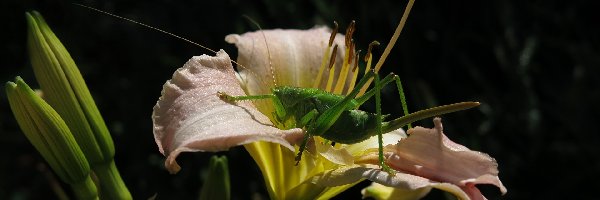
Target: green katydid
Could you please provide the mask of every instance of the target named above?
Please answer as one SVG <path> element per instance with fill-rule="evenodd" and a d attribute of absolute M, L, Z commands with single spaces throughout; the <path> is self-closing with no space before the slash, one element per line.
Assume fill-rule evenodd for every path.
<path fill-rule="evenodd" d="M 397 75 L 391 74 L 381 79 L 377 73 L 378 68 L 382 65 L 402 30 L 414 1 L 410 0 L 399 24 L 389 44 L 374 69 L 367 72 L 347 96 L 335 94 L 317 88 L 303 88 L 275 85 L 270 94 L 241 96 L 231 96 L 224 93 L 218 94 L 221 99 L 231 102 L 249 100 L 271 99 L 275 108 L 274 117 L 275 123 L 286 124 L 292 120 L 293 127 L 305 129 L 305 135 L 296 158 L 296 165 L 300 160 L 302 154 L 306 147 L 308 139 L 314 136 L 319 136 L 333 142 L 345 144 L 351 144 L 361 142 L 377 134 L 379 146 L 379 163 L 386 172 L 393 172 L 385 163 L 383 155 L 383 143 L 382 134 L 392 131 L 419 120 L 439 115 L 458 111 L 478 106 L 479 102 L 463 102 L 426 109 L 410 114 L 406 109 L 406 104 L 400 79 Z M 384 122 L 384 117 L 381 113 L 381 88 L 392 81 L 396 82 L 404 111 L 404 116 L 393 120 Z M 363 103 L 370 99 L 375 96 L 376 113 L 370 113 L 358 109 Z M 357 98 L 370 83 L 374 78 L 375 87 Z M 346 36 L 346 42 L 350 41 L 352 30 Z M 337 31 L 333 31 L 329 43 L 331 47 L 331 40 Z M 352 24 L 350 29 L 354 29 Z M 367 55 L 370 56 L 370 50 Z"/>
<path fill-rule="evenodd" d="M 408 114 L 401 84 L 398 75 L 390 74 L 382 79 L 377 75 L 378 66 L 382 65 L 396 40 L 405 22 L 414 0 L 410 0 L 406 10 L 396 31 L 374 70 L 368 71 L 348 95 L 344 96 L 330 93 L 323 90 L 312 88 L 301 88 L 286 86 L 275 86 L 272 90 L 272 94 L 241 96 L 232 96 L 222 93 L 217 94 L 224 100 L 232 102 L 246 100 L 252 100 L 271 99 L 275 108 L 275 123 L 287 123 L 291 121 L 294 127 L 304 128 L 306 132 L 295 161 L 299 161 L 309 139 L 315 135 L 337 143 L 350 144 L 361 142 L 377 134 L 379 141 L 379 158 L 380 164 L 386 171 L 391 172 L 384 162 L 382 140 L 382 134 L 395 130 L 418 120 L 471 108 L 480 105 L 476 102 L 463 102 L 431 108 Z M 381 114 L 380 92 L 382 87 L 392 82 L 395 81 L 401 98 L 405 116 L 389 121 L 383 121 L 385 116 Z M 89 9 L 137 24 L 169 35 L 201 47 L 215 53 L 216 51 L 166 31 L 126 18 L 80 4 L 74 4 Z M 375 95 L 376 105 L 376 114 L 358 110 L 359 107 Z M 367 87 L 374 78 L 376 86 L 360 97 L 361 89 Z"/>
<path fill-rule="evenodd" d="M 295 120 L 295 127 L 305 129 L 306 132 L 298 153 L 296 157 L 298 163 L 310 137 L 319 136 L 333 142 L 345 144 L 351 144 L 360 142 L 377 135 L 379 139 L 379 158 L 380 164 L 387 172 L 392 171 L 384 163 L 382 134 L 395 130 L 415 121 L 439 115 L 471 108 L 479 105 L 479 102 L 463 102 L 426 109 L 389 121 L 383 122 L 384 117 L 381 113 L 381 103 L 380 91 L 383 85 L 396 81 L 400 96 L 404 96 L 398 75 L 391 74 L 380 80 L 379 76 L 373 69 L 363 76 L 354 89 L 346 96 L 334 94 L 315 88 L 301 88 L 285 86 L 277 86 L 272 89 L 272 94 L 243 96 L 231 96 L 224 93 L 218 94 L 221 99 L 231 102 L 249 100 L 271 99 L 275 108 L 274 117 L 277 123 L 284 123 L 289 120 Z M 376 102 L 376 113 L 370 113 L 357 109 L 374 95 Z M 375 81 L 375 87 L 367 92 L 363 96 L 356 98 L 360 90 L 372 77 Z"/>

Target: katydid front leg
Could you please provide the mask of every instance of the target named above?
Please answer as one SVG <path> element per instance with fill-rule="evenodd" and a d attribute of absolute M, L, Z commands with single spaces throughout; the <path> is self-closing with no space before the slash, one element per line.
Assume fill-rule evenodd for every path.
<path fill-rule="evenodd" d="M 218 97 L 224 100 L 232 102 L 238 101 L 249 100 L 255 100 L 271 98 L 275 98 L 276 97 L 272 94 L 258 95 L 238 96 L 232 96 L 222 92 L 217 92 Z"/>
<path fill-rule="evenodd" d="M 314 109 L 308 113 L 304 116 L 302 118 L 300 121 L 300 127 L 304 127 L 306 124 L 310 123 L 314 123 L 314 121 L 318 115 L 320 113 L 315 109 Z M 295 158 L 296 164 L 294 165 L 298 165 L 301 159 L 302 154 L 306 147 L 308 140 L 311 136 L 307 131 L 304 136 L 303 140 L 300 146 L 299 147 L 299 151 L 296 157 Z"/>
<path fill-rule="evenodd" d="M 253 101 L 251 100 L 271 99 L 274 105 L 274 107 L 275 111 L 274 116 L 279 122 L 283 123 L 285 120 L 284 118 L 287 116 L 287 112 L 277 97 L 273 94 L 256 95 L 238 96 L 232 96 L 222 92 L 218 92 L 217 94 L 220 99 L 231 102 L 249 100 Z"/>

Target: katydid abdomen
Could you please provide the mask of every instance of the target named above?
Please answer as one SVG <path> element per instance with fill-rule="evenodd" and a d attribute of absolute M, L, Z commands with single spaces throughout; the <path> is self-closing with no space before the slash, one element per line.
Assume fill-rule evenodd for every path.
<path fill-rule="evenodd" d="M 285 112 L 285 116 L 279 116 L 282 124 L 287 120 L 295 120 L 294 127 L 286 127 L 289 128 L 304 128 L 306 131 L 306 125 L 298 121 L 315 109 L 318 114 L 323 113 L 343 100 L 345 96 L 330 93 L 319 89 L 311 88 L 301 88 L 285 86 L 277 86 L 272 91 L 274 96 L 273 101 L 278 101 Z M 322 137 L 333 142 L 347 144 L 351 144 L 363 141 L 378 134 L 377 129 L 377 114 L 359 110 L 357 110 L 359 105 L 355 100 L 351 100 L 339 117 L 328 130 L 323 133 L 307 133 L 309 134 Z M 384 133 L 394 130 L 401 127 L 389 127 L 387 122 L 383 122 L 382 125 Z"/>
<path fill-rule="evenodd" d="M 295 120 L 294 127 L 285 127 L 288 128 L 305 128 L 310 124 L 301 123 L 300 120 L 312 111 L 316 111 L 315 118 L 330 109 L 343 100 L 345 96 L 333 94 L 319 89 L 311 88 L 301 88 L 284 86 L 274 87 L 272 91 L 274 95 L 273 101 L 277 104 L 280 103 L 281 107 L 285 111 L 283 115 L 279 117 L 280 123 L 284 123 L 287 120 Z M 323 133 L 307 133 L 309 134 L 322 137 L 328 140 L 339 143 L 350 144 L 362 141 L 372 136 L 377 134 L 376 129 L 377 124 L 376 119 L 377 115 L 356 109 L 358 104 L 355 100 L 351 100 L 339 117 L 333 124 L 329 130 Z M 313 123 L 312 120 L 307 123 Z"/>
<path fill-rule="evenodd" d="M 367 112 L 360 110 L 347 110 L 342 113 L 337 121 L 332 125 L 330 129 L 320 136 L 324 138 L 332 141 L 337 143 L 348 144 L 352 144 L 360 142 L 378 134 L 377 129 L 377 125 L 376 114 Z"/>

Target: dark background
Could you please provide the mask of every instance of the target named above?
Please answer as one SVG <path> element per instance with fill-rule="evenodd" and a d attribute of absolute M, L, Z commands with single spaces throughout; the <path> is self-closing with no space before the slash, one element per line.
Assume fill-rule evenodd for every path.
<path fill-rule="evenodd" d="M 450 138 L 472 149 L 488 153 L 498 161 L 501 179 L 508 189 L 508 194 L 502 198 L 494 187 L 481 187 L 489 199 L 594 199 L 600 176 L 599 132 L 594 128 L 598 121 L 600 95 L 598 86 L 600 61 L 598 4 L 590 0 L 557 1 L 475 0 L 439 1 L 417 0 L 402 35 L 383 69 L 383 73 L 394 72 L 402 77 L 411 110 L 468 100 L 483 102 L 479 108 L 444 116 L 445 131 Z M 116 161 L 124 179 L 135 199 L 145 199 L 155 194 L 164 199 L 193 199 L 197 197 L 210 153 L 187 153 L 177 158 L 183 169 L 178 175 L 169 175 L 162 166 L 164 158 L 158 151 L 152 135 L 151 113 L 165 81 L 192 56 L 211 53 L 197 47 L 157 32 L 76 6 L 64 1 L 9 1 L 0 2 L 1 30 L 0 81 L 9 81 L 19 74 L 31 85 L 36 86 L 26 52 L 26 26 L 24 12 L 33 9 L 40 11 L 76 61 L 113 135 L 117 151 Z M 150 24 L 190 39 L 216 50 L 223 48 L 235 59 L 235 47 L 224 42 L 225 34 L 257 30 L 241 15 L 248 15 L 264 28 L 309 28 L 317 24 L 329 24 L 336 19 L 344 29 L 352 19 L 358 21 L 355 39 L 359 48 L 364 50 L 373 39 L 386 45 L 402 14 L 406 1 L 252 1 L 232 0 L 215 2 L 150 0 L 146 1 L 81 1 L 77 2 Z M 0 94 L 0 199 L 27 199 L 54 198 L 49 186 L 52 182 L 43 160 L 19 130 L 9 108 L 4 91 Z M 261 175 L 249 155 L 241 147 L 220 154 L 229 156 L 234 199 L 267 198 Z M 386 87 L 384 97 L 384 112 L 397 116 L 401 111 L 395 87 Z M 360 189 L 369 183 L 365 183 L 344 193 L 339 199 L 359 199 Z M 440 191 L 430 194 L 429 199 L 444 198 Z M 430 127 L 432 123 L 425 119 L 420 125 Z M 383 52 L 383 46 L 376 51 L 376 56 Z"/>

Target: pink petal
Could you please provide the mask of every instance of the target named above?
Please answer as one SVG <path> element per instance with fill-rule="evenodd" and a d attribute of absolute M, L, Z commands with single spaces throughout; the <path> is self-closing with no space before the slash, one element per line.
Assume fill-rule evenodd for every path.
<path fill-rule="evenodd" d="M 486 199 L 474 185 L 479 184 L 492 184 L 498 187 L 502 193 L 506 193 L 506 189 L 498 178 L 497 162 L 486 154 L 471 150 L 450 140 L 443 134 L 442 129 L 441 118 L 434 119 L 435 129 L 429 129 L 418 127 L 408 130 L 409 137 L 401 140 L 395 145 L 389 145 L 384 148 L 384 152 L 387 164 L 398 172 L 392 175 L 380 170 L 378 163 L 378 151 L 369 152 L 355 160 L 355 163 L 364 163 L 364 165 L 347 166 L 318 175 L 313 178 L 313 183 L 329 186 L 334 186 L 346 184 L 365 178 L 384 185 L 396 188 L 414 190 L 432 187 L 447 191 L 452 193 L 461 199 Z"/>
<path fill-rule="evenodd" d="M 506 189 L 499 179 L 496 160 L 484 153 L 470 150 L 467 148 L 448 139 L 443 133 L 442 123 L 440 118 L 434 118 L 435 129 L 429 129 L 418 127 L 408 130 L 409 137 L 399 142 L 389 155 L 387 162 L 394 169 L 404 172 L 427 178 L 434 181 L 451 183 L 461 187 L 467 189 L 473 193 L 479 193 L 474 186 L 476 184 L 492 184 L 500 188 L 502 193 L 506 193 Z"/>
<path fill-rule="evenodd" d="M 245 33 L 241 35 L 233 34 L 226 36 L 225 40 L 230 43 L 235 44 L 238 49 L 238 62 L 245 67 L 240 69 L 241 77 L 248 81 L 246 86 L 250 94 L 261 94 L 268 93 L 273 86 L 272 75 L 270 64 L 272 65 L 278 84 L 282 85 L 309 88 L 312 87 L 322 62 L 322 57 L 327 48 L 331 32 L 330 28 L 324 27 L 316 27 L 308 30 L 286 30 L 282 29 L 266 30 Z M 336 74 L 338 74 L 343 62 L 342 59 L 345 53 L 344 35 L 337 34 L 333 43 L 338 45 L 338 50 L 336 56 Z M 329 73 L 326 69 L 323 76 L 325 80 Z M 321 89 L 325 87 L 326 81 L 323 81 Z"/>
<path fill-rule="evenodd" d="M 248 101 L 231 103 L 223 101 L 217 96 L 217 92 L 222 92 L 234 96 L 245 95 L 238 82 L 229 57 L 222 49 L 213 57 L 205 55 L 192 57 L 185 65 L 174 73 L 172 79 L 166 82 L 163 88 L 162 94 L 154 108 L 153 118 L 155 140 L 161 153 L 167 157 L 165 164 L 166 168 L 172 173 L 176 173 L 180 168 L 174 159 L 182 152 L 209 151 L 222 151 L 237 146 L 257 141 L 267 141 L 281 144 L 293 151 L 294 149 L 290 142 L 294 142 L 302 137 L 302 129 L 282 130 L 275 128 L 267 117 L 261 113 Z"/>
<path fill-rule="evenodd" d="M 380 170 L 378 165 L 365 164 L 367 165 L 360 165 L 346 166 L 317 175 L 312 178 L 312 183 L 323 186 L 333 187 L 347 184 L 355 182 L 365 178 L 378 183 L 391 187 L 407 190 L 412 190 L 412 191 L 430 188 L 432 187 L 444 190 L 452 193 L 461 199 L 469 199 L 469 196 L 459 187 L 455 185 L 447 183 L 441 183 L 429 180 L 429 179 L 405 173 L 399 172 L 392 176 L 386 172 Z"/>

